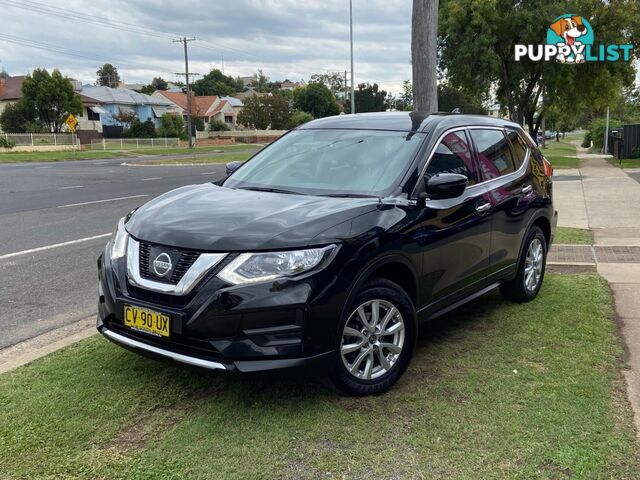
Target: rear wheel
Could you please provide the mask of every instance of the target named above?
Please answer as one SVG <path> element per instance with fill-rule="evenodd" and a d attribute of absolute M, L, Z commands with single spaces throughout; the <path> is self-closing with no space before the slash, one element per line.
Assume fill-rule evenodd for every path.
<path fill-rule="evenodd" d="M 352 395 L 366 395 L 382 393 L 393 385 L 400 377 L 408 365 L 414 350 L 417 332 L 414 306 L 405 291 L 396 284 L 385 279 L 375 279 L 367 284 L 358 295 L 348 315 L 341 323 L 337 340 L 338 359 L 332 378 L 338 387 L 345 392 Z"/>
<path fill-rule="evenodd" d="M 518 264 L 517 274 L 515 279 L 502 284 L 500 288 L 501 292 L 505 298 L 519 302 L 527 302 L 535 298 L 538 294 L 542 284 L 545 271 L 547 250 L 546 249 L 546 239 L 540 227 L 534 226 L 530 230 L 525 238 L 524 246 Z"/>

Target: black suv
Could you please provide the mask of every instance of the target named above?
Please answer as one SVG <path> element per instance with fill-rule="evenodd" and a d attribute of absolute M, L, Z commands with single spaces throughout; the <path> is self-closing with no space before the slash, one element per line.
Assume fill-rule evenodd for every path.
<path fill-rule="evenodd" d="M 508 299 L 523 302 L 535 298 L 543 281 L 546 256 L 558 220 L 552 204 L 552 168 L 528 135 L 515 123 L 483 116 L 426 114 L 402 112 L 338 116 L 312 121 L 290 132 L 242 164 L 229 164 L 230 176 L 218 182 L 183 187 L 161 195 L 122 218 L 99 260 L 99 331 L 113 342 L 141 353 L 201 367 L 247 373 L 297 367 L 323 368 L 344 391 L 359 395 L 379 393 L 390 387 L 402 375 L 412 356 L 420 323 L 438 316 L 498 286 Z"/>

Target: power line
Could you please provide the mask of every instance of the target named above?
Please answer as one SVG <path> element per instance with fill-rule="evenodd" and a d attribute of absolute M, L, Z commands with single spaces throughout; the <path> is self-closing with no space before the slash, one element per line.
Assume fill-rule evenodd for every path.
<path fill-rule="evenodd" d="M 112 20 L 106 17 L 92 15 L 72 10 L 62 9 L 30 0 L 0 0 L 0 4 L 8 5 L 13 7 L 63 18 L 67 20 L 81 21 L 116 29 L 117 30 L 169 40 L 169 39 L 184 35 L 173 32 L 165 32 L 141 26 L 136 24 Z M 200 39 L 197 48 L 217 52 L 221 49 L 230 51 L 242 56 L 260 59 L 260 57 L 243 50 L 214 43 Z"/>
<path fill-rule="evenodd" d="M 77 57 L 99 62 L 106 62 L 113 61 L 113 59 L 102 58 L 94 56 L 90 56 L 82 52 L 64 47 L 53 45 L 49 43 L 44 43 L 0 33 L 0 41 L 6 42 L 27 47 L 49 51 L 69 56 Z M 136 64 L 128 62 L 115 61 L 115 63 L 133 68 L 142 68 L 151 70 L 168 75 L 172 75 L 172 73 L 168 71 L 159 69 L 147 64 Z"/>

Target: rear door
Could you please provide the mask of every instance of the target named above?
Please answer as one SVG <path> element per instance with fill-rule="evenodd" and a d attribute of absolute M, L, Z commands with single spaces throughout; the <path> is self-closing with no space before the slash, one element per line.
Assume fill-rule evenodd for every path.
<path fill-rule="evenodd" d="M 515 129 L 509 129 L 486 127 L 475 127 L 469 130 L 477 155 L 481 180 L 487 191 L 487 199 L 491 204 L 490 216 L 492 225 L 489 274 L 497 274 L 514 265 L 518 259 L 519 250 L 530 213 L 531 203 L 535 197 L 527 169 L 529 150 Z"/>
<path fill-rule="evenodd" d="M 459 198 L 440 200 L 427 200 L 425 207 L 419 211 L 412 236 L 418 241 L 423 252 L 423 265 L 420 287 L 421 298 L 426 300 L 424 311 L 427 315 L 434 312 L 462 295 L 485 277 L 488 266 L 491 227 L 487 211 L 491 204 L 485 199 L 486 190 L 480 183 L 473 151 L 467 131 L 463 128 L 449 131 L 442 135 L 428 162 L 418 185 L 418 191 L 423 190 L 427 180 L 438 173 L 456 173 L 465 175 L 469 180 L 466 190 Z"/>

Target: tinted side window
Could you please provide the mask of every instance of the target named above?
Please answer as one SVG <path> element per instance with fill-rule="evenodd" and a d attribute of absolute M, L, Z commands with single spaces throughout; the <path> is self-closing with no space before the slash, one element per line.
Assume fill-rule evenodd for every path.
<path fill-rule="evenodd" d="M 517 132 L 512 130 L 508 130 L 507 135 L 511 143 L 513 155 L 514 156 L 515 168 L 518 169 L 521 167 L 526 157 L 528 147 Z"/>
<path fill-rule="evenodd" d="M 510 151 L 509 144 L 502 130 L 484 129 L 471 129 L 471 135 L 477 147 L 480 168 L 483 174 L 484 179 L 488 180 L 514 172 L 515 170 Z"/>
<path fill-rule="evenodd" d="M 428 165 L 425 175 L 425 181 L 440 173 L 453 173 L 465 175 L 469 180 L 470 185 L 476 183 L 476 173 L 470 146 L 466 135 L 464 131 L 456 131 L 447 134 L 438 145 Z"/>

